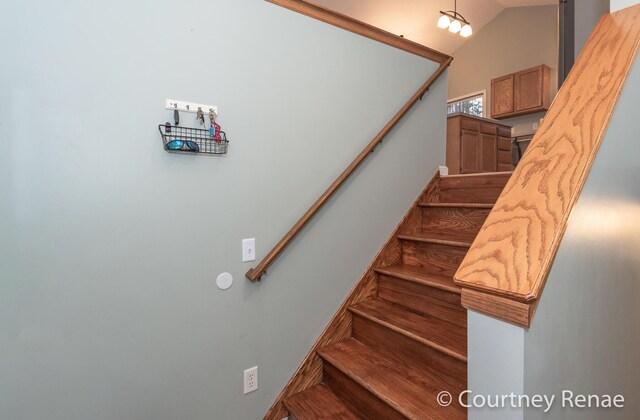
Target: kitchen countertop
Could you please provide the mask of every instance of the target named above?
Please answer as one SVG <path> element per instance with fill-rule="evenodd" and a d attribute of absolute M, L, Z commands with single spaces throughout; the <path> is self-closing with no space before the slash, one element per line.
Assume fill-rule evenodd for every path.
<path fill-rule="evenodd" d="M 460 112 L 452 114 L 451 114 L 447 116 L 447 118 L 451 118 L 459 116 L 462 116 L 474 119 L 481 121 L 499 125 L 511 128 L 511 126 L 497 120 L 492 119 L 483 117 L 480 117 Z"/>

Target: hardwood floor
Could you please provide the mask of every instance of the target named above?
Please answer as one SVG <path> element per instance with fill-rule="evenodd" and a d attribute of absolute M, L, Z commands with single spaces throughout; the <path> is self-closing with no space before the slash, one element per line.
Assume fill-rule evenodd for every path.
<path fill-rule="evenodd" d="M 508 173 L 463 176 L 435 177 L 405 217 L 354 291 L 361 290 L 366 283 L 368 292 L 357 299 L 350 295 L 345 302 L 344 311 L 338 314 L 343 326 L 336 335 L 329 334 L 333 327 L 329 326 L 307 360 L 315 360 L 313 374 L 304 380 L 305 370 L 299 370 L 290 383 L 306 384 L 282 399 L 290 418 L 300 420 L 329 419 L 466 419 L 466 410 L 457 401 L 457 395 L 467 387 L 467 313 L 461 304 L 461 288 L 454 283 L 453 276 L 482 225 L 508 178 Z M 451 392 L 454 401 L 449 407 L 441 407 L 437 401 L 437 395 L 443 391 Z"/>

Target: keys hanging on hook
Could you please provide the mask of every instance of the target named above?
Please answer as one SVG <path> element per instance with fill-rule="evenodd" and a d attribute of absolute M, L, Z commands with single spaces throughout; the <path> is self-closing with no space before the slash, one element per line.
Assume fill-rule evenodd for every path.
<path fill-rule="evenodd" d="M 215 112 L 212 111 L 214 110 L 210 110 L 209 114 L 210 124 L 209 133 L 211 138 L 213 139 L 215 135 L 215 116 L 216 118 Z"/>
<path fill-rule="evenodd" d="M 204 113 L 200 107 L 199 106 L 196 115 L 198 120 L 200 124 L 204 126 L 205 124 Z"/>
<path fill-rule="evenodd" d="M 174 125 L 177 126 L 179 125 L 179 112 L 177 108 L 177 104 L 175 105 L 174 114 Z"/>
<path fill-rule="evenodd" d="M 215 142 L 220 143 L 222 139 L 220 132 L 221 128 L 219 124 L 216 123 L 216 119 L 217 115 L 213 109 L 210 109 L 209 116 L 209 117 L 211 124 L 209 131 L 210 135 Z"/>

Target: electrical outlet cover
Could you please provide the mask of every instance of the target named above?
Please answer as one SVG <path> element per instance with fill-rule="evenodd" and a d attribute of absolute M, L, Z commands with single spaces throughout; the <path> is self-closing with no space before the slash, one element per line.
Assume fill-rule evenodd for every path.
<path fill-rule="evenodd" d="M 258 388 L 258 368 L 259 367 L 255 366 L 244 371 L 244 394 L 248 394 L 248 393 L 256 391 Z"/>

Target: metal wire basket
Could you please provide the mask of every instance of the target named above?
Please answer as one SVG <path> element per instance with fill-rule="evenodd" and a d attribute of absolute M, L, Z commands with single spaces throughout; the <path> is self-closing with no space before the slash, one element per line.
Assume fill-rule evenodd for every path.
<path fill-rule="evenodd" d="M 162 139 L 164 148 L 167 152 L 192 154 L 197 153 L 215 155 L 223 155 L 227 153 L 229 141 L 226 138 L 226 132 L 220 131 L 221 139 L 216 139 L 212 137 L 209 130 L 205 129 L 194 128 L 178 126 L 172 126 L 168 124 L 161 124 L 158 126 Z"/>

